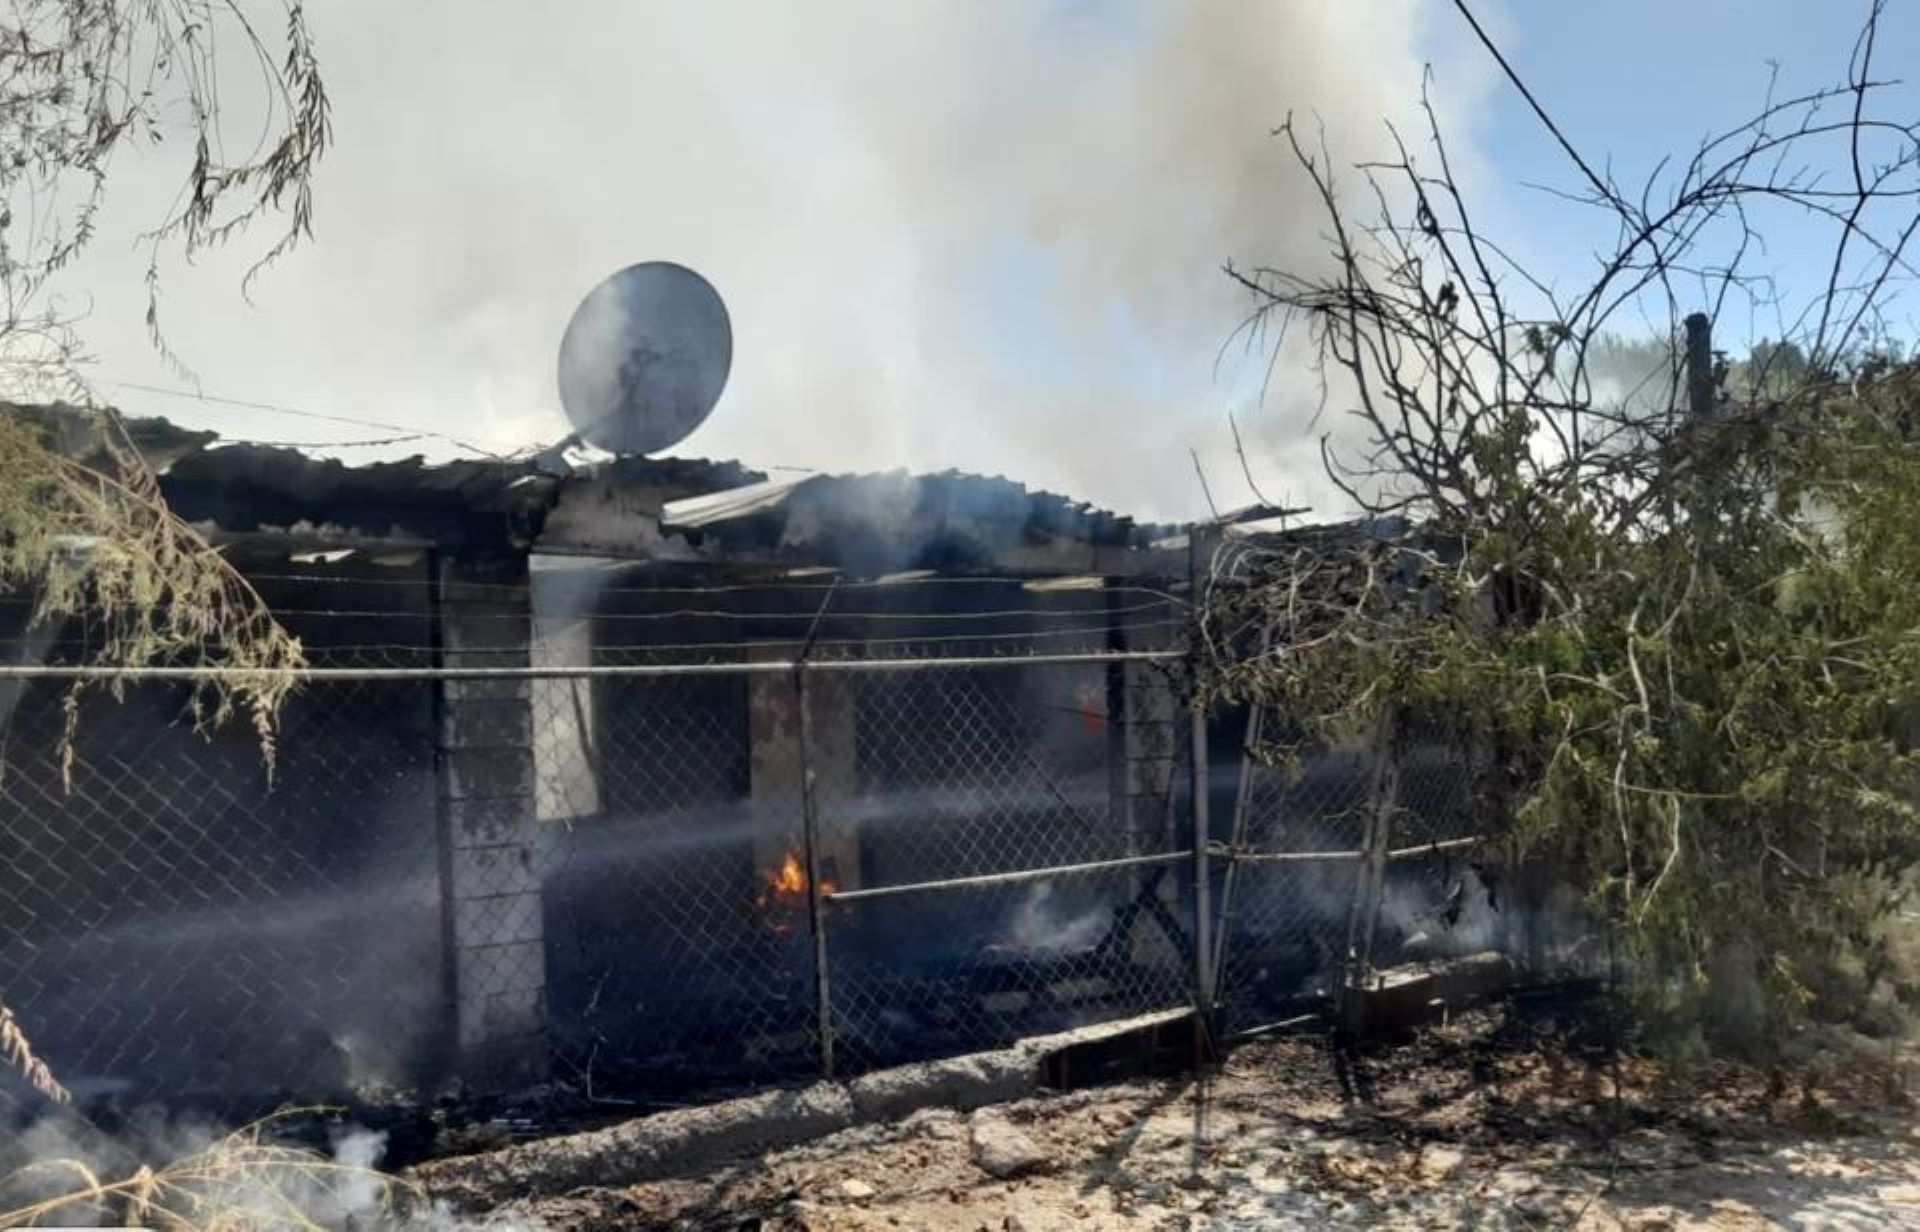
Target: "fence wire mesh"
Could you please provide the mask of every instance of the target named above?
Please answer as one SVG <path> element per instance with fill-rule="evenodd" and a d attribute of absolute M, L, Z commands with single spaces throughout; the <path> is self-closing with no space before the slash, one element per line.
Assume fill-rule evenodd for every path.
<path fill-rule="evenodd" d="M 1384 755 L 1363 743 L 1334 748 L 1301 743 L 1280 719 L 1265 716 L 1251 742 L 1256 754 L 1243 759 L 1239 792 L 1245 808 L 1225 834 L 1229 851 L 1218 873 L 1222 911 L 1218 980 L 1222 1023 L 1229 1032 L 1250 1029 L 1288 1016 L 1336 994 L 1360 957 L 1375 966 L 1485 947 L 1494 940 L 1486 920 L 1470 909 L 1484 890 L 1473 873 L 1471 848 L 1445 845 L 1483 832 L 1473 808 L 1474 764 L 1440 729 L 1401 730 Z M 1370 858 L 1383 863 L 1376 893 L 1364 873 Z M 1391 774 L 1381 773 L 1380 755 L 1391 759 Z"/>
<path fill-rule="evenodd" d="M 760 684 L 742 676 L 537 681 L 532 689 L 541 896 L 545 910 L 546 1015 L 560 1073 L 597 1090 L 632 1091 L 671 1086 L 672 1075 L 708 1083 L 743 1082 L 806 1070 L 816 1047 L 804 884 L 792 878 L 781 888 L 782 861 L 768 854 L 800 827 L 800 789 L 796 775 L 775 776 L 750 741 L 750 697 Z"/>
<path fill-rule="evenodd" d="M 163 1092 L 184 1100 L 215 1100 L 230 1092 L 316 1096 L 393 1081 L 419 1066 L 439 1040 L 440 906 L 433 818 L 431 702 L 423 683 L 358 684 L 295 696 L 285 712 L 279 764 L 271 782 L 252 737 L 233 731 L 196 735 L 179 687 L 132 685 L 118 704 L 94 694 L 81 707 L 70 763 L 63 752 L 65 685 L 47 681 L 11 691 L 0 785 L 0 827 L 9 855 L 0 865 L 0 994 L 76 1097 L 136 1101 Z"/>
<path fill-rule="evenodd" d="M 1365 830 L 1369 759 L 1358 750 L 1312 752 L 1292 762 L 1276 764 L 1256 759 L 1244 764 L 1244 816 L 1237 819 L 1236 851 L 1254 858 L 1222 862 L 1220 899 L 1222 912 L 1219 985 L 1225 1029 L 1235 1031 L 1262 1025 L 1332 991 L 1338 978 L 1360 866 L 1357 857 Z M 1318 859 L 1268 860 L 1257 857 L 1276 854 L 1330 857 Z"/>
<path fill-rule="evenodd" d="M 836 767 L 832 729 L 816 721 L 830 845 L 855 845 L 859 889 L 958 881 L 1178 851 L 1185 837 L 1175 813 L 1184 761 L 1172 731 L 1180 708 L 1176 682 L 1155 664 L 968 672 L 938 671 L 851 679 L 851 747 Z M 976 884 L 837 903 L 829 917 L 829 969 L 839 1054 L 853 1069 L 1008 1043 L 1020 1036 L 1185 1004 L 1189 996 L 1190 877 L 1184 865 L 1126 867 L 1012 882 Z"/>
<path fill-rule="evenodd" d="M 1483 854 L 1470 841 L 1494 831 L 1481 806 L 1477 760 L 1448 739 L 1448 733 L 1428 727 L 1414 732 L 1397 753 L 1398 794 L 1385 841 L 1392 853 L 1381 886 L 1372 958 L 1374 966 L 1481 951 L 1506 945 L 1505 925 L 1494 886 L 1479 874 Z"/>
<path fill-rule="evenodd" d="M 56 1073 L 86 1102 L 131 1106 L 149 1098 L 255 1110 L 288 1099 L 418 1099 L 459 1075 L 494 1087 L 548 1076 L 577 1095 L 641 1104 L 989 1048 L 1037 1033 L 1191 1004 L 1197 974 L 1192 733 L 1184 662 L 1144 653 L 1073 662 L 877 663 L 849 654 L 799 671 L 753 665 L 786 647 L 735 647 L 736 663 L 693 675 L 636 663 L 609 676 L 534 670 L 528 678 L 479 679 L 432 671 L 437 648 L 380 662 L 418 673 L 402 680 L 311 679 L 289 702 L 271 777 L 248 731 L 195 732 L 182 684 L 142 682 L 87 692 L 68 759 L 65 680 L 0 680 L 0 837 L 0 992 Z M 1210 881 L 1221 1019 L 1229 1032 L 1271 1021 L 1335 990 L 1354 918 L 1374 761 L 1366 750 L 1322 750 L 1287 768 L 1245 762 L 1233 726 L 1216 734 L 1206 776 L 1218 854 Z M 1467 762 L 1442 741 L 1401 741 L 1383 888 L 1376 902 L 1380 961 L 1460 946 L 1482 919 L 1471 850 L 1441 845 L 1479 832 Z M 528 657 L 507 647 L 461 646 L 459 664 L 513 667 Z"/>
<path fill-rule="evenodd" d="M 553 1078 L 594 1098 L 666 1099 L 818 1074 L 831 1050 L 836 1073 L 992 1046 L 1046 1030 L 1184 1004 L 1189 996 L 1192 900 L 1180 672 L 1148 658 L 1090 663 L 790 671 L 475 679 L 309 680 L 289 702 L 271 775 L 246 730 L 194 731 L 183 684 L 142 682 L 87 692 L 68 762 L 64 680 L 7 681 L 0 822 L 12 854 L 0 871 L 0 993 L 51 1066 L 84 1102 L 132 1106 L 152 1097 L 232 1108 L 314 1099 L 412 1099 L 461 1072 L 461 1057 L 537 1049 Z M 1167 853 L 1166 864 L 1050 873 L 1049 869 Z M 861 893 L 958 880 L 961 884 L 864 898 Z"/>

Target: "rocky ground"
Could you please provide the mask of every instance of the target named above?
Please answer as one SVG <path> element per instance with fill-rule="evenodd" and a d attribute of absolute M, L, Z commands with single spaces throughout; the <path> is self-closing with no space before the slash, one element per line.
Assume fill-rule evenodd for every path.
<path fill-rule="evenodd" d="M 1728 1068 L 1680 1073 L 1645 1060 L 1620 1058 L 1596 1041 L 1596 1005 L 1548 998 L 1492 1006 L 1397 1043 L 1354 1054 L 1324 1038 L 1295 1036 L 1243 1045 L 1216 1071 L 1196 1079 L 1153 1081 L 1033 1098 L 970 1114 L 930 1109 L 897 1124 L 861 1127 L 699 1176 L 527 1201 L 494 1214 L 555 1229 L 687 1228 L 807 1232 L 880 1229 L 936 1230 L 1372 1228 L 1601 1229 L 1920 1228 L 1920 1127 L 1902 1093 L 1896 1059 L 1884 1043 L 1836 1046 L 1806 1085 Z"/>

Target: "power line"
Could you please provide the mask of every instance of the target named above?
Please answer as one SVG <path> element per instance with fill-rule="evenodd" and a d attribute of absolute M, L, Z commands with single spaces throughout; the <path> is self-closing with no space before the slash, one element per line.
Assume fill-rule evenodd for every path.
<path fill-rule="evenodd" d="M 510 459 L 537 452 L 543 448 L 543 444 L 482 446 L 467 439 L 434 430 L 408 425 L 309 411 L 287 405 L 213 395 L 198 391 L 176 389 L 108 378 L 103 382 L 118 388 L 224 406 L 262 411 L 307 419 L 405 434 L 387 438 L 347 441 L 268 441 L 237 437 L 227 439 L 240 443 L 283 448 L 350 448 L 384 446 L 431 438 L 447 442 L 469 451 L 494 459 Z M 785 464 L 759 464 L 758 470 L 814 474 L 824 473 L 819 467 Z"/>
<path fill-rule="evenodd" d="M 134 382 L 109 379 L 105 382 L 118 388 L 224 406 L 254 410 L 407 435 L 407 439 L 434 438 L 487 457 L 499 458 L 505 455 L 499 450 L 490 449 L 454 435 L 410 425 L 309 411 L 280 404 L 218 396 L 198 391 L 175 389 Z M 361 444 L 394 443 L 395 442 L 344 442 L 334 446 L 316 443 L 307 447 L 343 447 Z M 525 447 L 515 446 L 507 449 L 507 453 L 523 451 Z"/>
<path fill-rule="evenodd" d="M 390 437 L 344 441 L 277 441 L 252 438 L 223 436 L 221 441 L 271 448 L 300 449 L 331 449 L 387 446 L 425 439 L 424 434 L 413 433 Z"/>
<path fill-rule="evenodd" d="M 1614 191 L 1592 168 L 1574 145 L 1564 134 L 1472 12 L 1466 0 L 1454 0 L 1455 7 L 1464 18 L 1482 45 L 1490 54 L 1508 79 L 1570 159 L 1594 187 L 1602 200 L 1612 204 L 1618 200 Z"/>

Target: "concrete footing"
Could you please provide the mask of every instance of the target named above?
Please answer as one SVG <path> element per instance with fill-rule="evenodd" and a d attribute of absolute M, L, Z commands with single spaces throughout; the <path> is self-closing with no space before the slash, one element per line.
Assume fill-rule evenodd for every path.
<path fill-rule="evenodd" d="M 1367 1034 L 1388 1034 L 1406 1030 L 1443 1017 L 1450 1008 L 1456 1009 L 1514 985 L 1519 979 L 1518 967 L 1504 955 L 1491 951 L 1444 961 L 1391 968 L 1378 972 L 1366 987 L 1349 994 L 1348 1028 Z"/>
<path fill-rule="evenodd" d="M 1068 1085 L 1086 1085 L 1175 1065 L 1183 1047 L 1191 1060 L 1196 1020 L 1183 1008 L 1031 1039 L 1005 1049 L 880 1071 L 842 1083 L 822 1083 L 657 1114 L 603 1129 L 557 1137 L 472 1156 L 433 1161 L 412 1170 L 411 1178 L 434 1195 L 464 1207 L 489 1207 L 517 1197 L 561 1193 L 582 1187 L 629 1184 L 706 1169 L 728 1159 L 796 1145 L 855 1125 L 895 1120 L 930 1106 L 968 1110 Z"/>

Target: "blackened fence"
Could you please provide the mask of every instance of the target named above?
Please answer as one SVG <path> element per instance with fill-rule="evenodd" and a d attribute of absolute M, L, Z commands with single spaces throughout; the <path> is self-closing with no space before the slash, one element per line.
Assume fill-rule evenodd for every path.
<path fill-rule="evenodd" d="M 1193 722 L 1186 662 L 1172 650 L 994 658 L 795 660 L 742 653 L 735 663 L 312 670 L 288 705 L 271 769 L 245 728 L 195 731 L 184 672 L 120 675 L 117 702 L 94 681 L 69 727 L 70 692 L 86 668 L 9 669 L 0 676 L 0 842 L 0 997 L 79 1100 L 264 1104 L 282 1099 L 403 1098 L 455 1078 L 497 1090 L 549 1079 L 597 1101 L 665 1099 L 978 1050 L 1055 1029 L 1216 1001 L 1230 1030 L 1281 1018 L 1459 918 L 1476 818 L 1458 750 L 1402 740 L 1269 768 L 1241 751 L 1259 743 L 1259 713 Z"/>

